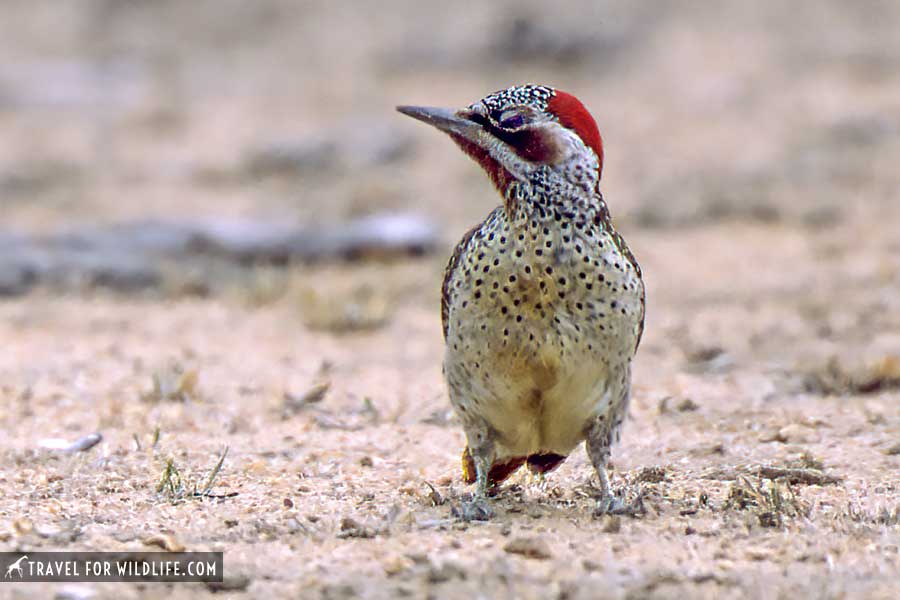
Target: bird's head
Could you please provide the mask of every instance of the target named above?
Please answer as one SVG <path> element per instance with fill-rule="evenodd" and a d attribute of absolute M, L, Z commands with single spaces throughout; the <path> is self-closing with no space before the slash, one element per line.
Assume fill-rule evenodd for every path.
<path fill-rule="evenodd" d="M 502 194 L 513 181 L 528 181 L 537 173 L 588 189 L 595 189 L 600 179 L 603 162 L 603 146 L 596 122 L 581 102 L 571 94 L 542 85 L 523 85 L 496 92 L 465 108 L 459 110 L 413 106 L 399 106 L 397 111 L 429 124 L 447 133 L 465 152 L 482 166 Z"/>

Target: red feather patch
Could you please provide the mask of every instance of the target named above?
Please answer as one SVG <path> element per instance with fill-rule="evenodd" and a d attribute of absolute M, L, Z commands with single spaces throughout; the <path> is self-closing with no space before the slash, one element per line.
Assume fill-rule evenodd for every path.
<path fill-rule="evenodd" d="M 602 140 L 596 122 L 590 113 L 576 97 L 568 93 L 557 90 L 547 105 L 547 110 L 557 116 L 562 125 L 572 130 L 581 138 L 584 143 L 595 151 L 599 161 L 598 175 L 602 173 L 603 161 L 603 149 Z"/>

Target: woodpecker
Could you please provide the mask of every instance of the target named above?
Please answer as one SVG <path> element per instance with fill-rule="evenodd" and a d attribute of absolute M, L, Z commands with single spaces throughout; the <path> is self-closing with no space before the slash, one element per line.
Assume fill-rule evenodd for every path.
<path fill-rule="evenodd" d="M 498 91 L 461 110 L 399 105 L 398 111 L 442 130 L 487 173 L 503 202 L 461 239 L 450 259 L 443 278 L 441 311 L 445 349 L 443 367 L 451 403 L 462 424 L 468 442 L 462 459 L 464 481 L 477 484 L 468 514 L 475 518 L 489 518 L 492 512 L 486 498 L 489 487 L 498 484 L 523 465 L 540 475 L 557 468 L 582 440 L 600 482 L 599 512 L 614 512 L 624 505 L 612 495 L 607 470 L 611 446 L 618 438 L 630 399 L 631 365 L 644 329 L 645 293 L 640 266 L 622 236 L 615 229 L 600 189 L 604 153 L 602 140 L 594 118 L 575 96 L 548 86 L 528 84 Z"/>

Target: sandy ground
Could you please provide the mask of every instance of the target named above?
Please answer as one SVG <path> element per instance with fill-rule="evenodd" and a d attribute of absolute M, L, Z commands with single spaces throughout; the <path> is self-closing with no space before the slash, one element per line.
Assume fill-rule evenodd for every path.
<path fill-rule="evenodd" d="M 163 546 L 225 551 L 228 589 L 212 590 L 202 584 L 0 584 L 0 597 L 233 597 L 800 598 L 896 598 L 900 579 L 900 158 L 900 9 L 892 2 L 719 3 L 567 4 L 568 12 L 529 2 L 467 7 L 388 1 L 376 12 L 328 3 L 10 1 L 0 23 L 0 217 L 9 231 L 41 232 L 86 222 L 209 214 L 329 222 L 380 210 L 414 210 L 442 222 L 445 243 L 437 254 L 416 260 L 262 268 L 214 296 L 45 290 L 0 302 L 0 550 L 138 550 Z M 494 498 L 497 515 L 491 522 L 460 522 L 452 511 L 472 491 L 460 479 L 461 430 L 449 410 L 440 370 L 439 282 L 452 243 L 496 203 L 485 177 L 439 135 L 391 113 L 398 103 L 460 105 L 520 80 L 552 83 L 578 94 L 596 115 L 606 144 L 605 196 L 644 269 L 648 292 L 647 329 L 635 366 L 634 401 L 622 442 L 614 451 L 613 487 L 646 507 L 641 515 L 594 518 L 591 469 L 581 449 L 542 484 L 517 474 Z M 339 156 L 290 176 L 250 177 L 242 166 L 254 148 L 281 140 L 335 141 Z M 187 491 L 203 485 L 225 447 L 229 451 L 208 499 L 158 490 L 167 462 L 179 469 Z M 97 431 L 104 441 L 87 452 L 60 455 L 40 448 L 44 437 L 73 439 Z M 384 160 L 383 141 L 400 140 L 410 149 Z M 366 327 L 342 331 L 348 314 L 362 311 Z"/>

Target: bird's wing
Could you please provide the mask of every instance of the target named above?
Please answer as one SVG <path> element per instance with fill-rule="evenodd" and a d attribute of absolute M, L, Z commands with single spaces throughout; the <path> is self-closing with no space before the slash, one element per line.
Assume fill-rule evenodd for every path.
<path fill-rule="evenodd" d="M 640 319 L 635 349 L 636 352 L 640 344 L 644 330 L 646 306 L 646 292 L 642 277 L 642 270 L 636 258 L 622 236 L 618 232 L 612 224 L 611 217 L 605 201 L 599 189 L 595 191 L 600 210 L 597 215 L 596 219 L 602 222 L 607 229 L 612 232 L 613 241 L 619 250 L 634 268 L 641 286 L 641 306 Z"/>
<path fill-rule="evenodd" d="M 451 256 L 445 269 L 442 286 L 441 305 L 442 325 L 444 340 L 447 336 L 449 325 L 450 290 L 453 273 L 457 270 L 460 262 L 476 232 L 482 228 L 504 211 L 504 207 L 500 206 L 492 211 L 485 219 L 485 220 L 471 228 L 463 237 L 455 248 Z"/>
<path fill-rule="evenodd" d="M 478 224 L 470 229 L 462 238 L 455 248 L 445 268 L 442 285 L 441 298 L 441 311 L 443 336 L 446 340 L 449 326 L 449 312 L 451 279 L 466 249 L 475 233 L 483 224 Z"/>
<path fill-rule="evenodd" d="M 640 321 L 635 349 L 637 351 L 641 341 L 644 330 L 646 307 L 646 296 L 645 287 L 640 273 L 640 269 L 638 266 L 638 272 L 641 283 L 641 306 Z"/>

